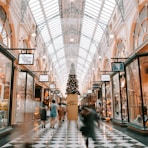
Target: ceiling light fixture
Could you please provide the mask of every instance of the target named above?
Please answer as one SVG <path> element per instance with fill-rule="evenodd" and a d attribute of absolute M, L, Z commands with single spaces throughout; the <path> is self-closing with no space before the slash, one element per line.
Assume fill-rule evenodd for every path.
<path fill-rule="evenodd" d="M 69 40 L 72 42 L 75 40 L 72 38 Z"/>

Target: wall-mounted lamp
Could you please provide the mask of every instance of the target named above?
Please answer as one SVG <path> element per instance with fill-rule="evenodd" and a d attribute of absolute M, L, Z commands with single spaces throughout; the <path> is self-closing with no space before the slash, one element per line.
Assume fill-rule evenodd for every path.
<path fill-rule="evenodd" d="M 36 37 L 36 33 L 32 33 L 31 35 L 32 37 Z"/>
<path fill-rule="evenodd" d="M 98 57 L 100 61 L 102 58 L 101 56 Z"/>
<path fill-rule="evenodd" d="M 113 39 L 114 38 L 114 34 L 110 34 L 110 39 Z"/>
<path fill-rule="evenodd" d="M 45 54 L 42 58 L 43 58 L 44 61 L 46 58 Z"/>

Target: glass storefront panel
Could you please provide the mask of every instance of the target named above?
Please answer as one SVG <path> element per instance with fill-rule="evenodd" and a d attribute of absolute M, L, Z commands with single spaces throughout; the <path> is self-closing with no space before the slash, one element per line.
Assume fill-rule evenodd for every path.
<path fill-rule="evenodd" d="M 122 73 L 120 76 L 120 87 L 121 91 L 120 89 L 121 95 L 121 102 L 122 114 L 121 118 L 122 116 L 122 121 L 128 122 L 128 112 L 127 101 L 126 86 L 125 73 Z"/>
<path fill-rule="evenodd" d="M 105 117 L 106 117 L 106 98 L 105 94 L 106 92 L 105 87 L 105 83 L 103 83 L 102 86 L 102 116 Z"/>
<path fill-rule="evenodd" d="M 31 112 L 32 114 L 33 112 L 33 108 L 34 110 L 33 106 L 34 106 L 33 102 L 34 92 L 33 86 L 34 82 L 33 81 L 33 77 L 29 74 L 26 72 L 19 72 L 18 76 L 17 85 L 17 97 L 16 104 L 17 102 L 16 115 L 16 123 L 22 123 L 25 119 L 25 113 Z"/>
<path fill-rule="evenodd" d="M 140 84 L 139 73 L 138 64 L 138 60 L 136 59 L 126 67 L 126 71 L 127 85 L 128 105 L 129 103 L 129 118 L 130 122 L 133 122 L 134 124 L 143 125 L 140 121 L 139 116 L 142 112 L 141 107 L 142 107 L 141 105 L 141 101 Z"/>
<path fill-rule="evenodd" d="M 139 58 L 140 60 L 140 68 L 141 66 L 140 70 L 141 74 L 142 89 L 143 103 L 143 108 L 144 118 L 145 126 L 148 127 L 148 58 L 146 55 L 145 57 L 141 57 Z M 139 116 L 140 117 L 140 113 Z M 141 123 L 142 121 L 141 119 Z M 142 117 L 141 118 L 142 119 Z"/>
<path fill-rule="evenodd" d="M 114 105 L 113 103 L 114 108 L 113 106 L 114 110 L 114 118 L 120 120 L 121 120 L 121 108 L 120 93 L 119 78 L 119 73 L 118 73 L 114 75 L 112 81 L 113 79 L 113 87 L 112 85 L 113 89 L 112 87 L 113 91 L 113 99 Z"/>
<path fill-rule="evenodd" d="M 102 85 L 102 116 L 105 117 L 111 117 L 112 115 L 112 108 L 111 104 L 112 104 L 111 98 L 110 87 L 110 83 L 108 82 L 104 82 Z"/>
<path fill-rule="evenodd" d="M 1 59 L 0 62 L 1 62 L 0 67 L 0 129 L 3 128 L 4 128 L 8 125 L 9 115 L 9 107 L 10 97 L 11 83 L 12 67 L 12 61 L 5 56 L 1 53 L 0 54 Z"/>
<path fill-rule="evenodd" d="M 26 112 L 34 113 L 32 112 L 34 112 L 34 108 L 33 105 L 34 107 L 33 99 L 34 101 L 34 96 L 33 81 L 33 77 L 29 74 L 27 74 L 27 80 L 26 95 Z"/>
<path fill-rule="evenodd" d="M 112 102 L 111 97 L 110 86 L 110 82 L 106 82 L 106 107 L 107 113 L 107 117 L 112 117 Z"/>
<path fill-rule="evenodd" d="M 17 97 L 16 104 L 17 102 L 16 113 L 16 122 L 19 123 L 23 122 L 24 120 L 25 105 L 25 94 L 26 80 L 26 72 L 19 72 L 18 76 L 17 85 Z"/>

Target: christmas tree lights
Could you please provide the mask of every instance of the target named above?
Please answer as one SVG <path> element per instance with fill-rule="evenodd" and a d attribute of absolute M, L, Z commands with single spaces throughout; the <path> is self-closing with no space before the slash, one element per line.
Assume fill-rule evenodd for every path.
<path fill-rule="evenodd" d="M 68 79 L 66 91 L 66 94 L 76 94 L 80 95 L 80 92 L 78 90 L 78 82 L 76 78 L 75 72 L 75 68 L 73 62 L 71 65 L 70 73 Z"/>

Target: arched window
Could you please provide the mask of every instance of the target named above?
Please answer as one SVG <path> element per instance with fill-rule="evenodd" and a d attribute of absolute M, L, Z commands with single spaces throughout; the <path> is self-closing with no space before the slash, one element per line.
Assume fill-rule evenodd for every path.
<path fill-rule="evenodd" d="M 11 44 L 10 46 L 10 41 L 11 31 L 8 20 L 7 15 L 3 8 L 0 6 L 0 42 L 4 44 L 6 46 L 10 48 Z"/>
<path fill-rule="evenodd" d="M 139 14 L 139 16 L 137 20 L 133 35 L 134 50 L 138 48 L 136 47 L 139 47 L 144 41 L 148 40 L 148 24 L 147 26 L 148 22 L 148 6 L 146 5 Z"/>

